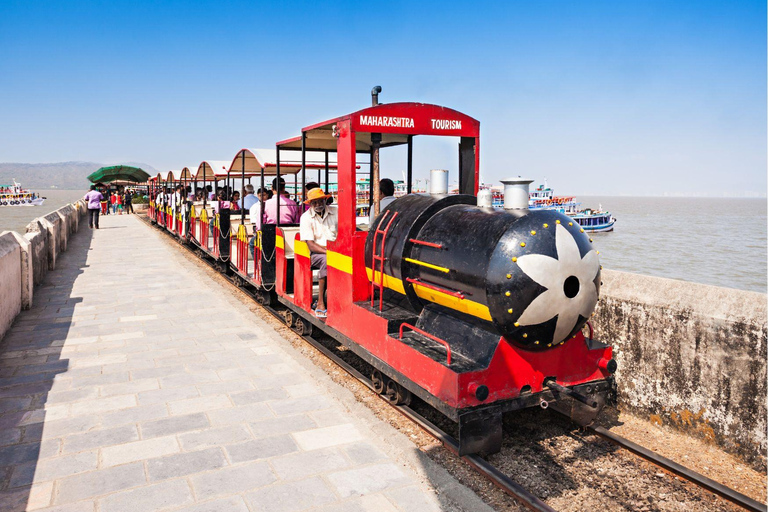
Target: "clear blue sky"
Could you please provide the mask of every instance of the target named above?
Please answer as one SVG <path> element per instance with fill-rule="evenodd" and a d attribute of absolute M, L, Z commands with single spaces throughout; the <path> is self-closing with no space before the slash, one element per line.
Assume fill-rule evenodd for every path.
<path fill-rule="evenodd" d="M 453 107 L 481 120 L 481 172 L 485 182 L 516 174 L 549 181 L 557 192 L 587 194 L 766 194 L 766 1 L 451 2 L 263 2 L 243 1 L 153 2 L 108 0 L 99 2 L 4 0 L 0 3 L 0 162 L 49 162 L 79 160 L 102 162 L 139 161 L 163 170 L 197 165 L 202 159 L 231 159 L 240 147 L 271 147 L 277 140 L 297 134 L 300 127 L 367 106 L 372 85 L 383 85 L 382 102 L 421 101 Z M 455 143 L 417 142 L 417 171 L 443 166 L 455 171 Z M 381 157 L 391 173 L 400 166 Z"/>

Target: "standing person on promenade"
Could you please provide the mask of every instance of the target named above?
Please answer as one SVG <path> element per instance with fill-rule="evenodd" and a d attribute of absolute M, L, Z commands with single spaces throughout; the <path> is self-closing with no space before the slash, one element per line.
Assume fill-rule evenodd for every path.
<path fill-rule="evenodd" d="M 132 202 L 133 194 L 132 190 L 128 189 L 125 193 L 125 213 L 128 214 L 133 214 Z"/>
<path fill-rule="evenodd" d="M 109 205 L 108 200 L 108 196 L 109 194 L 108 189 L 105 188 L 101 193 L 102 197 L 100 201 L 101 211 L 102 215 L 107 215 L 108 213 Z"/>
<path fill-rule="evenodd" d="M 102 194 L 97 190 L 95 185 L 91 185 L 90 190 L 85 196 L 84 198 L 87 203 L 89 218 L 89 227 L 99 229 L 99 213 L 101 209 L 101 202 L 103 198 Z"/>
<path fill-rule="evenodd" d="M 123 215 L 123 200 L 124 196 L 123 193 L 119 192 L 117 194 L 116 205 L 119 215 Z"/>
<path fill-rule="evenodd" d="M 111 213 L 116 215 L 117 211 L 117 199 L 118 195 L 117 192 L 115 192 L 110 194 L 110 202 L 112 210 Z"/>

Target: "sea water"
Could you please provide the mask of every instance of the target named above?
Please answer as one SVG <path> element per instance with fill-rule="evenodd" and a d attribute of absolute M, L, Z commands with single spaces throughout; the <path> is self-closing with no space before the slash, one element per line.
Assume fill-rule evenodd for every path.
<path fill-rule="evenodd" d="M 597 208 L 600 204 L 618 219 L 613 232 L 591 234 L 595 246 L 600 252 L 600 259 L 605 268 L 766 293 L 767 238 L 766 231 L 766 199 L 665 198 L 653 197 L 592 197 L 582 196 L 577 199 L 583 207 Z M 84 196 L 86 191 L 53 190 L 40 193 L 48 198 L 42 207 L 0 207 L 0 230 L 15 230 L 23 234 L 28 223 L 36 217 L 42 216 Z"/>
<path fill-rule="evenodd" d="M 601 263 L 605 268 L 766 293 L 767 246 L 766 225 L 767 199 L 711 198 L 623 197 L 592 197 L 582 196 L 577 198 L 582 208 L 602 206 L 618 219 L 612 232 L 591 234 L 595 246 L 600 252 Z"/>

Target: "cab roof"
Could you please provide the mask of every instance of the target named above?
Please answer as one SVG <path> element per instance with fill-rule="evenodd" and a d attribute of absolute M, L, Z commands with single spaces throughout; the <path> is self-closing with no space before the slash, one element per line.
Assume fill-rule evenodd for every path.
<path fill-rule="evenodd" d="M 336 151 L 337 125 L 344 121 L 349 121 L 350 127 L 356 134 L 356 151 L 370 151 L 372 147 L 371 133 L 382 133 L 381 147 L 393 146 L 407 143 L 410 135 L 427 135 L 473 137 L 479 137 L 479 121 L 453 109 L 431 104 L 404 102 L 400 103 L 381 104 L 363 109 L 344 116 L 335 118 L 305 127 L 301 130 L 306 136 L 306 150 Z M 297 136 L 277 143 L 277 148 L 291 150 L 300 150 L 302 146 L 302 136 Z"/>

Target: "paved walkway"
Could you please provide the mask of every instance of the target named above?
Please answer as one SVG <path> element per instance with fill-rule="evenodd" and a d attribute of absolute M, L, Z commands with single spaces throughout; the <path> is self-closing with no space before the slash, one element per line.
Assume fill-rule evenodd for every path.
<path fill-rule="evenodd" d="M 484 508 L 474 495 L 425 458 L 400 434 L 374 418 L 372 414 L 303 357 L 197 264 L 188 260 L 159 233 L 132 216 L 102 217 L 100 231 L 82 230 L 34 296 L 34 308 L 21 314 L 0 345 L 0 511 L 47 510 L 82 512 L 181 510 L 195 512 L 325 510 L 436 510 Z"/>

